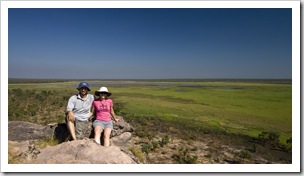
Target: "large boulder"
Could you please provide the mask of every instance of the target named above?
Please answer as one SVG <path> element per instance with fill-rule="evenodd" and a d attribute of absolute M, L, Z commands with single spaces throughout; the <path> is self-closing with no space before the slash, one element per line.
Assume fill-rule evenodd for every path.
<path fill-rule="evenodd" d="M 120 146 L 126 146 L 126 145 L 131 139 L 132 133 L 128 132 L 124 132 L 123 134 L 116 136 L 115 136 L 110 139 L 111 143 L 111 145 Z"/>
<path fill-rule="evenodd" d="M 128 123 L 124 120 L 122 116 L 116 116 L 119 120 L 119 121 L 114 123 L 112 132 L 111 133 L 111 137 L 118 136 L 126 132 L 133 132 L 134 130 L 134 128 Z"/>
<path fill-rule="evenodd" d="M 106 147 L 99 145 L 95 143 L 90 139 L 85 139 L 83 140 L 71 141 L 65 142 L 55 146 L 49 147 L 44 148 L 46 149 L 41 149 L 37 157 L 33 162 L 35 164 L 136 164 L 136 162 L 129 156 L 120 150 L 119 146 L 112 146 Z"/>
<path fill-rule="evenodd" d="M 44 126 L 32 123 L 20 121 L 12 121 L 8 122 L 8 140 L 13 141 L 17 141 L 32 140 L 45 138 L 54 136 L 54 129 L 51 128 L 47 126 Z"/>
<path fill-rule="evenodd" d="M 70 164 L 75 163 L 82 164 L 86 163 L 97 164 L 122 164 L 129 163 L 127 164 L 139 163 L 132 153 L 127 149 L 130 144 L 131 137 L 133 130 L 132 126 L 125 122 L 123 118 L 119 116 L 120 122 L 115 123 L 111 135 L 111 146 L 107 147 L 93 143 L 94 132 L 92 126 L 92 122 L 89 122 L 88 127 L 88 132 L 86 136 L 83 140 L 71 141 L 70 135 L 65 124 L 59 124 L 55 123 L 44 126 L 32 123 L 20 121 L 10 121 L 8 125 L 9 153 L 13 158 L 18 160 L 17 163 L 34 163 L 38 164 L 49 163 L 47 164 L 56 163 L 61 163 Z M 35 141 L 40 139 L 51 138 L 49 137 L 59 139 L 59 144 L 55 146 L 49 146 L 43 149 L 41 149 L 35 145 Z"/>

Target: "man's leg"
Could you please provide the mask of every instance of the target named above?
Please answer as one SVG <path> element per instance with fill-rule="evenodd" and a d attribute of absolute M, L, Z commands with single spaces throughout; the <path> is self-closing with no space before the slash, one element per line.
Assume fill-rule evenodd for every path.
<path fill-rule="evenodd" d="M 75 122 L 76 127 L 75 127 L 76 129 L 75 130 L 77 139 L 84 139 L 84 138 L 86 135 L 86 133 L 88 129 L 88 122 L 86 121 L 80 121 L 76 119 Z"/>
<path fill-rule="evenodd" d="M 67 127 L 71 135 L 73 140 L 77 140 L 75 133 L 75 127 L 74 122 L 73 122 L 68 119 L 68 115 L 66 118 L 66 121 Z"/>

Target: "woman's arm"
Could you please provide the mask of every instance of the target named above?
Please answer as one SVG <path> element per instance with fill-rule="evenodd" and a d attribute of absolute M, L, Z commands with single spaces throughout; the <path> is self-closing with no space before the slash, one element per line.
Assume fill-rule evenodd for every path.
<path fill-rule="evenodd" d="M 92 106 L 91 109 L 89 121 L 90 119 L 90 122 L 95 115 L 96 114 L 94 106 Z"/>
<path fill-rule="evenodd" d="M 113 106 L 111 106 L 111 110 L 110 113 L 113 119 L 117 122 L 119 121 L 118 117 L 117 119 L 113 108 Z"/>

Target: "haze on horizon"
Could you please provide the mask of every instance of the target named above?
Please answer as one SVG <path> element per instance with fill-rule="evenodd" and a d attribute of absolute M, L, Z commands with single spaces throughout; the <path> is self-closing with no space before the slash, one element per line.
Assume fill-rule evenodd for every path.
<path fill-rule="evenodd" d="M 183 79 L 187 78 L 202 79 L 292 79 L 292 9 L 284 8 L 184 8 L 145 8 L 94 8 L 90 9 L 80 8 L 10 8 L 8 12 L 8 78 L 77 79 Z"/>

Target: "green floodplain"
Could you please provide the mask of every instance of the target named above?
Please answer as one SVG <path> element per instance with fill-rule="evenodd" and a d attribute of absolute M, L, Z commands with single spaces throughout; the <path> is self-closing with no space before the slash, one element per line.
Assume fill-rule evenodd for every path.
<path fill-rule="evenodd" d="M 106 86 L 112 94 L 111 97 L 114 103 L 114 108 L 117 115 L 123 116 L 125 120 L 135 126 L 139 135 L 149 134 L 149 132 L 175 133 L 184 137 L 198 140 L 206 134 L 214 134 L 237 135 L 257 138 L 263 134 L 269 133 L 277 135 L 280 143 L 285 144 L 287 140 L 291 141 L 292 131 L 292 84 L 291 80 L 39 80 L 9 79 L 8 90 L 8 107 L 9 121 L 14 120 L 19 120 L 42 124 L 55 123 L 64 123 L 64 112 L 69 97 L 78 92 L 76 89 L 80 81 L 86 81 L 90 84 L 91 94 L 102 86 Z M 172 131 L 172 128 L 177 129 Z"/>

